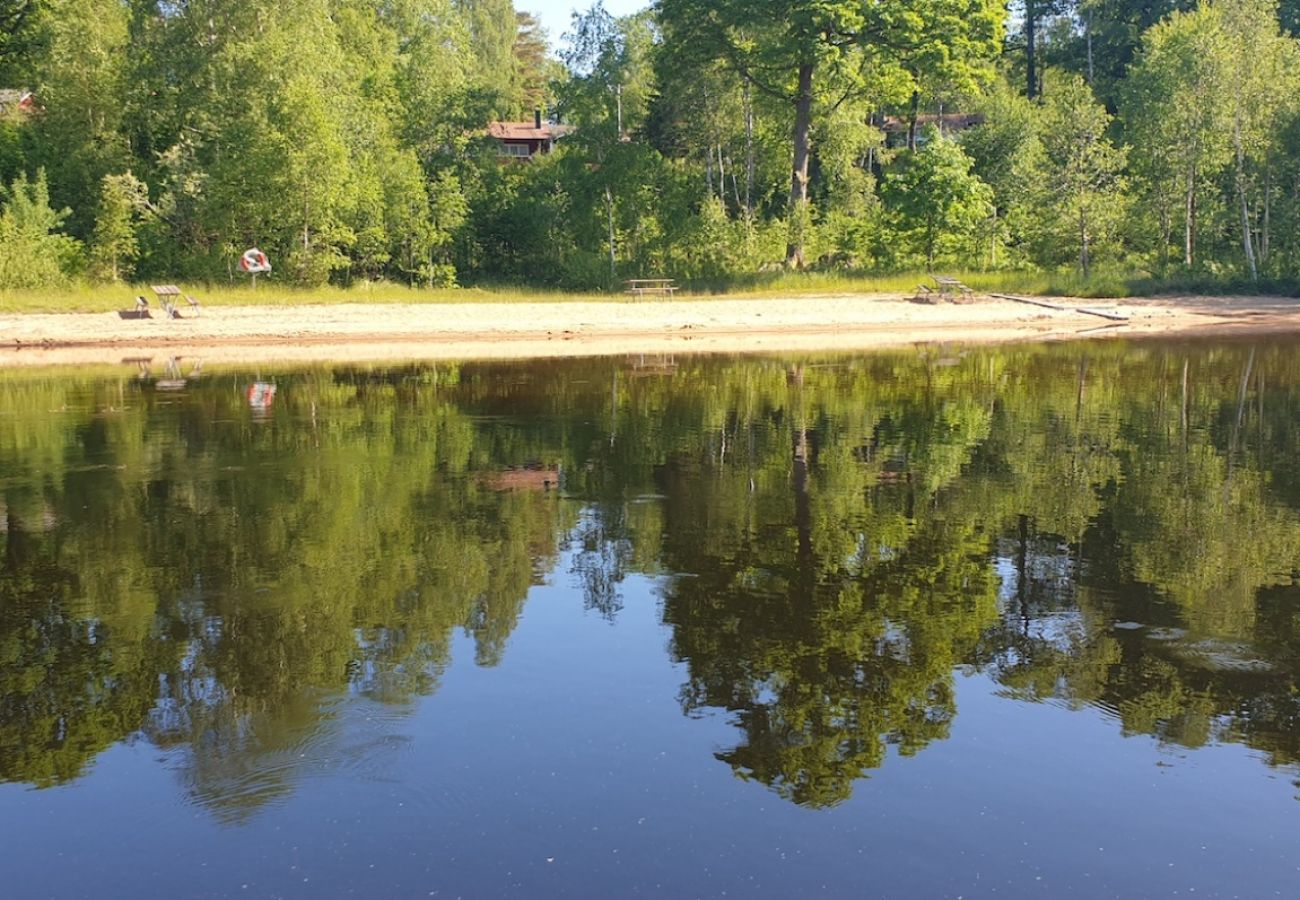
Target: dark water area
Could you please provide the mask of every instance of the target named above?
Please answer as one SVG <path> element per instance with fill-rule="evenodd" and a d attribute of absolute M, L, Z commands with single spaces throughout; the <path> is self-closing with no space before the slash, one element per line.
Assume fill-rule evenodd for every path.
<path fill-rule="evenodd" d="M 193 372 L 190 360 L 171 367 L 0 372 L 0 890 L 3 897 L 1295 897 L 1300 871 L 1300 348 L 1289 344 L 1105 343 L 779 359 L 664 358 Z"/>

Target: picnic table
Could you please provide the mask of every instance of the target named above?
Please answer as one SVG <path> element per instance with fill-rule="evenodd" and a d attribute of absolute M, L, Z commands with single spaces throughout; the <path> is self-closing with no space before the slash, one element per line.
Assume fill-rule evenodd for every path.
<path fill-rule="evenodd" d="M 625 283 L 626 288 L 625 292 L 638 298 L 648 295 L 671 297 L 677 288 L 673 279 L 658 278 L 660 279 L 628 279 Z"/>
<path fill-rule="evenodd" d="M 152 285 L 151 289 L 156 296 L 167 318 L 180 318 L 177 307 L 182 297 L 187 301 L 191 309 L 198 315 L 200 305 L 197 299 L 188 295 L 183 295 L 180 288 L 175 285 Z"/>
<path fill-rule="evenodd" d="M 968 297 L 973 293 L 971 288 L 970 288 L 957 279 L 949 276 L 938 275 L 933 277 L 938 286 L 940 295 L 950 299 L 957 296 Z"/>
<path fill-rule="evenodd" d="M 937 287 L 933 288 L 925 284 L 919 285 L 917 291 L 917 299 L 932 302 L 946 300 L 953 301 L 969 299 L 973 296 L 973 290 L 957 279 L 950 276 L 936 275 L 932 277 Z"/>

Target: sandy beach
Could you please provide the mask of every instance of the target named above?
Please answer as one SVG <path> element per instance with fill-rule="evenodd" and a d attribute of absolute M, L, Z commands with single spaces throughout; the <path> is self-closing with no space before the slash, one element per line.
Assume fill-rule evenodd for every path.
<path fill-rule="evenodd" d="M 919 304 L 893 294 L 788 298 L 682 300 L 659 302 L 273 306 L 215 307 L 177 319 L 124 319 L 115 313 L 0 314 L 0 366 L 100 363 L 153 355 L 198 356 L 215 363 L 254 360 L 350 360 L 518 358 L 641 353 L 746 353 L 862 350 L 934 342 L 965 343 L 1184 335 L 1300 334 L 1300 300 L 1265 297 L 1172 298 L 1114 301 L 1035 298 L 1032 303 L 985 297 L 966 303 Z"/>

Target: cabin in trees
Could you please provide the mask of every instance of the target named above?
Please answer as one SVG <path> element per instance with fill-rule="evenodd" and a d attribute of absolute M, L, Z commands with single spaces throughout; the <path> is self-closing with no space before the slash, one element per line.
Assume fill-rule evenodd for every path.
<path fill-rule="evenodd" d="M 952 113 L 922 114 L 916 117 L 915 124 L 918 143 L 923 143 L 923 135 L 927 128 L 934 127 L 945 137 L 951 137 L 983 123 L 986 119 L 982 114 Z M 885 132 L 885 146 L 892 149 L 908 147 L 912 123 L 909 117 L 885 116 L 880 127 Z"/>
<path fill-rule="evenodd" d="M 572 131 L 572 126 L 544 122 L 540 110 L 535 113 L 533 122 L 514 122 L 498 121 L 489 124 L 488 133 L 497 143 L 499 156 L 504 160 L 528 161 L 537 156 L 548 154 L 554 149 L 556 142 Z"/>
<path fill-rule="evenodd" d="M 0 88 L 0 116 L 22 113 L 28 113 L 35 110 L 35 102 L 32 92 L 25 90 Z"/>

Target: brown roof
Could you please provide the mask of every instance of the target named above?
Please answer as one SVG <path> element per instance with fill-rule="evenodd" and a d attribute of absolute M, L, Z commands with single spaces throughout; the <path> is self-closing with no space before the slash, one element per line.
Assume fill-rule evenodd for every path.
<path fill-rule="evenodd" d="M 491 137 L 501 140 L 550 140 L 557 139 L 571 133 L 574 127 L 566 125 L 559 125 L 543 122 L 539 129 L 534 122 L 491 122 L 488 127 L 488 132 Z"/>
<path fill-rule="evenodd" d="M 30 91 L 15 89 L 0 89 L 0 109 L 8 107 L 13 107 L 21 109 L 28 109 L 32 107 L 34 102 L 33 96 Z"/>
<path fill-rule="evenodd" d="M 917 115 L 917 129 L 930 125 L 938 126 L 943 130 L 961 131 L 984 123 L 985 119 L 984 114 L 946 113 L 941 115 L 927 114 Z M 909 123 L 906 118 L 894 116 L 885 116 L 881 128 L 888 133 L 908 131 Z"/>

